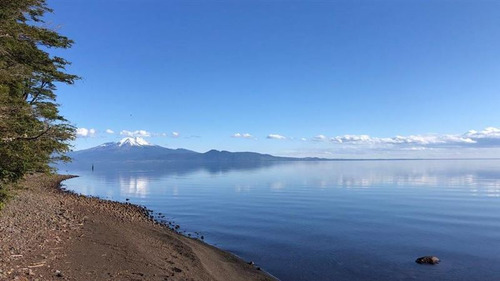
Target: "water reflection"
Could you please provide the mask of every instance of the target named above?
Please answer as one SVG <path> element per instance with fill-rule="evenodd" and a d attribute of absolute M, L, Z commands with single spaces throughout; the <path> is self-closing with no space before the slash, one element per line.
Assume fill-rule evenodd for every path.
<path fill-rule="evenodd" d="M 405 187 L 409 186 L 416 187 L 461 188 L 468 187 L 471 192 L 482 192 L 491 196 L 500 196 L 500 175 L 497 171 L 500 161 L 492 160 L 485 161 L 477 160 L 443 161 L 363 161 L 303 162 L 259 162 L 237 163 L 160 163 L 162 162 L 136 164 L 126 163 L 110 165 L 100 164 L 91 175 L 111 185 L 119 181 L 121 193 L 144 197 L 149 193 L 148 188 L 149 182 L 153 179 L 159 179 L 181 177 L 186 178 L 223 177 L 227 174 L 234 173 L 240 174 L 248 181 L 244 182 L 238 181 L 234 183 L 235 190 L 239 192 L 251 190 L 255 185 L 252 176 L 268 178 L 266 186 L 272 190 L 281 190 L 296 186 L 299 182 L 304 186 L 319 188 L 374 188 L 382 186 Z M 72 169 L 77 173 L 82 173 L 77 169 Z M 59 170 L 66 170 L 66 166 Z"/>
<path fill-rule="evenodd" d="M 208 173 L 212 175 L 222 174 L 235 171 L 250 171 L 275 166 L 290 164 L 291 162 L 270 161 L 254 162 L 207 162 L 185 161 L 168 162 L 162 161 L 146 161 L 142 162 L 120 162 L 100 163 L 94 164 L 95 172 L 101 174 L 105 173 L 128 172 L 132 171 L 137 172 L 152 172 L 166 176 L 170 175 L 177 176 L 186 176 L 195 173 Z M 62 172 L 67 171 L 90 171 L 92 164 L 86 163 L 73 162 L 71 163 L 62 163 L 57 165 L 57 169 Z"/>
<path fill-rule="evenodd" d="M 120 174 L 118 182 L 119 182 L 121 194 L 124 195 L 131 195 L 137 197 L 144 197 L 149 194 L 148 189 L 148 182 L 149 182 L 147 177 L 143 176 L 126 175 Z"/>
<path fill-rule="evenodd" d="M 279 190 L 284 189 L 286 185 L 285 184 L 283 181 L 274 181 L 269 184 L 270 189 L 275 190 Z"/>
<path fill-rule="evenodd" d="M 248 163 L 236 165 L 232 163 L 179 163 L 162 163 L 111 165 L 97 165 L 94 173 L 88 168 L 69 171 L 81 176 L 65 183 L 72 189 L 85 194 L 98 196 L 145 205 L 156 212 L 165 213 L 189 232 L 202 231 L 207 241 L 234 252 L 246 259 L 256 261 L 283 280 L 330 280 L 333 275 L 339 280 L 470 280 L 485 275 L 485 280 L 500 280 L 500 271 L 494 266 L 500 262 L 497 251 L 500 246 L 500 194 L 500 161 L 475 161 L 357 161 Z M 415 267 L 414 258 L 429 252 L 438 255 L 446 261 L 434 271 Z"/>
<path fill-rule="evenodd" d="M 252 185 L 248 184 L 241 184 L 237 183 L 236 185 L 235 183 L 235 191 L 238 192 L 248 192 L 252 190 Z"/>
<path fill-rule="evenodd" d="M 293 173 L 305 175 L 306 173 L 308 179 L 314 181 L 307 183 L 314 186 L 321 187 L 337 187 L 354 188 L 385 186 L 394 186 L 398 187 L 415 186 L 450 187 L 480 187 L 495 190 L 500 189 L 500 174 L 497 172 L 500 167 L 500 161 L 496 160 L 480 161 L 481 160 L 441 161 L 374 161 L 319 163 L 299 164 L 293 168 Z M 311 168 L 311 164 L 316 165 Z"/>

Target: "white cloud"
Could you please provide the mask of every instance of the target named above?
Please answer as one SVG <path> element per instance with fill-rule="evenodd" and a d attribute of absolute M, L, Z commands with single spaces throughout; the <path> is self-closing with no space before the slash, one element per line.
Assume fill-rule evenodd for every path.
<path fill-rule="evenodd" d="M 471 130 L 465 134 L 463 135 L 471 138 L 479 139 L 488 138 L 500 138 L 500 128 L 490 127 L 488 127 L 482 131 L 479 131 Z"/>
<path fill-rule="evenodd" d="M 115 132 L 114 131 L 110 129 L 106 129 L 106 133 L 110 134 L 114 134 Z"/>
<path fill-rule="evenodd" d="M 177 132 L 172 132 L 171 135 L 172 133 L 172 137 L 176 138 L 180 136 L 181 135 Z"/>
<path fill-rule="evenodd" d="M 301 138 L 301 141 L 307 141 L 307 138 Z"/>
<path fill-rule="evenodd" d="M 247 133 L 242 134 L 238 133 L 236 133 L 231 136 L 234 138 L 241 138 L 250 139 L 254 139 L 254 138 L 251 134 Z"/>
<path fill-rule="evenodd" d="M 490 127 L 487 128 L 481 131 L 476 131 L 472 130 L 466 133 L 463 137 L 465 137 L 469 138 L 473 140 L 477 143 L 476 146 L 479 147 L 500 147 L 500 128 Z"/>
<path fill-rule="evenodd" d="M 338 144 L 358 146 L 367 146 L 381 148 L 385 147 L 396 148 L 403 148 L 406 150 L 423 150 L 430 147 L 439 147 L 443 148 L 448 147 L 500 147 L 500 128 L 489 127 L 481 131 L 471 130 L 463 134 L 437 134 L 413 135 L 403 136 L 399 135 L 392 137 L 374 137 L 367 135 L 342 135 L 329 138 L 330 142 Z M 311 139 L 317 141 L 322 141 L 328 139 L 323 135 L 319 135 Z"/>
<path fill-rule="evenodd" d="M 76 133 L 77 136 L 84 137 L 91 137 L 95 136 L 96 132 L 96 130 L 92 128 L 91 129 L 83 128 L 77 128 Z"/>
<path fill-rule="evenodd" d="M 378 138 L 371 138 L 370 136 L 366 135 L 344 135 L 342 136 L 338 136 L 331 138 L 330 137 L 330 141 L 340 143 L 351 143 L 349 142 L 356 143 L 366 143 L 373 142 Z"/>
<path fill-rule="evenodd" d="M 122 135 L 130 137 L 150 137 L 151 135 L 151 133 L 145 130 L 138 130 L 134 131 L 122 130 L 120 133 L 120 135 Z"/>
<path fill-rule="evenodd" d="M 409 147 L 407 148 L 403 148 L 403 150 L 416 151 L 423 151 L 429 149 L 425 147 Z"/>
<path fill-rule="evenodd" d="M 472 139 L 467 137 L 456 135 L 418 135 L 402 136 L 398 136 L 387 138 L 372 137 L 368 135 L 344 135 L 330 138 L 331 142 L 343 144 L 380 145 L 388 144 L 391 145 L 446 145 L 467 144 L 471 144 L 476 142 Z"/>
<path fill-rule="evenodd" d="M 267 137 L 267 139 L 271 139 L 284 140 L 286 139 L 286 137 L 278 134 L 269 134 Z"/>
<path fill-rule="evenodd" d="M 313 141 L 326 141 L 328 139 L 325 135 L 319 134 L 321 135 L 318 135 L 312 138 Z"/>
<path fill-rule="evenodd" d="M 376 137 L 365 134 L 353 135 L 342 135 L 330 137 L 323 135 L 319 135 L 309 138 L 307 140 L 319 142 L 310 149 L 304 148 L 284 155 L 303 156 L 332 157 L 339 158 L 453 158 L 465 158 L 482 157 L 489 158 L 500 157 L 500 127 L 488 127 L 483 130 L 471 130 L 462 134 L 432 134 L 398 135 L 391 137 Z"/>

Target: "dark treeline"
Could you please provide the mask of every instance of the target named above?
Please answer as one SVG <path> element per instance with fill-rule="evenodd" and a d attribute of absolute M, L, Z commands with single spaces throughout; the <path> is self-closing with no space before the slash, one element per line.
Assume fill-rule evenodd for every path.
<path fill-rule="evenodd" d="M 69 142 L 73 139 L 75 129 L 59 112 L 56 100 L 56 87 L 57 83 L 73 84 L 78 77 L 67 73 L 65 67 L 70 63 L 63 58 L 50 55 L 46 50 L 56 48 L 70 48 L 73 41 L 46 26 L 43 20 L 43 14 L 53 12 L 46 4 L 44 0 L 0 0 L 0 194 L 5 183 L 17 181 L 27 173 L 36 172 L 51 172 L 50 163 L 55 160 L 67 160 L 65 154 L 70 148 Z"/>

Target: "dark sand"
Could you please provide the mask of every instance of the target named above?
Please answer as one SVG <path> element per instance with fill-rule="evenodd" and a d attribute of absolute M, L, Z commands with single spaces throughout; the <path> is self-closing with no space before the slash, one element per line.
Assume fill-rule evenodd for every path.
<path fill-rule="evenodd" d="M 185 237 L 161 225 L 155 223 L 150 219 L 146 210 L 137 206 L 91 198 L 62 191 L 60 187 L 60 182 L 69 176 L 57 176 L 31 175 L 22 184 L 22 188 L 14 191 L 14 196 L 0 213 L 0 280 L 168 280 L 276 280 L 268 275 L 229 253 L 223 251 L 197 240 Z"/>

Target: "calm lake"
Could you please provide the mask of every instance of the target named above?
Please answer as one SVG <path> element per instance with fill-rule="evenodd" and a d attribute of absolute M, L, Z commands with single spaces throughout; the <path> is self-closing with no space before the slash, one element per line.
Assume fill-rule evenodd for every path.
<path fill-rule="evenodd" d="M 233 165 L 229 164 L 203 165 L 152 164 L 139 166 L 103 167 L 97 164 L 93 173 L 89 166 L 84 170 L 62 167 L 59 172 L 81 175 L 64 183 L 67 189 L 80 193 L 123 202 L 129 197 L 130 202 L 146 206 L 157 214 L 166 214 L 164 219 L 180 225 L 180 230 L 188 234 L 201 233 L 205 241 L 255 263 L 282 280 L 500 280 L 500 160 L 435 160 L 405 161 L 284 162 L 280 163 Z M 442 262 L 435 266 L 415 264 L 415 258 L 425 255 L 437 255 Z"/>

